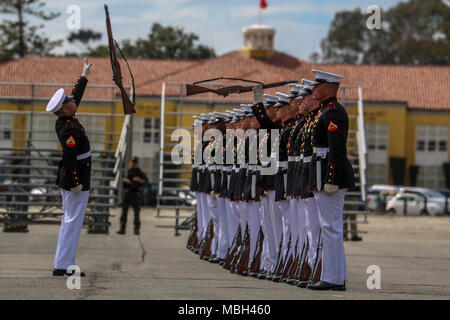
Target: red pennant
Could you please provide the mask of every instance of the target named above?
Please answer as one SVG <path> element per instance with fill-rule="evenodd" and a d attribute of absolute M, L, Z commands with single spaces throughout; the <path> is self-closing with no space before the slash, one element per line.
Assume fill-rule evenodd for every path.
<path fill-rule="evenodd" d="M 338 125 L 334 124 L 331 120 L 329 123 L 328 130 L 330 132 L 334 132 L 339 129 Z"/>
<path fill-rule="evenodd" d="M 267 8 L 268 5 L 266 1 L 264 0 L 260 0 L 260 8 L 263 9 Z"/>

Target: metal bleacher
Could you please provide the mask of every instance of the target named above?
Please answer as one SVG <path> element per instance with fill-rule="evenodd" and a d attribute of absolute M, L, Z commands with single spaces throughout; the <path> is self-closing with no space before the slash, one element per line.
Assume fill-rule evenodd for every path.
<path fill-rule="evenodd" d="M 22 111 L 0 111 L 0 116 L 8 114 L 13 115 L 22 114 L 27 120 L 26 129 L 9 129 L 7 145 L 0 145 L 0 220 L 3 224 L 3 232 L 28 232 L 28 225 L 42 223 L 58 223 L 59 219 L 63 214 L 60 191 L 56 185 L 56 174 L 58 163 L 61 158 L 61 148 L 53 127 L 33 127 L 33 117 L 41 115 L 52 117 L 44 112 Z M 91 187 L 88 205 L 85 217 L 85 224 L 89 233 L 108 233 L 110 213 L 110 209 L 117 205 L 122 193 L 121 183 L 124 172 L 124 165 L 127 155 L 127 141 L 130 116 L 126 116 L 121 132 L 103 132 L 101 127 L 97 131 L 87 130 L 91 145 L 92 160 Z M 124 115 L 108 114 L 76 113 L 82 124 L 85 119 L 91 121 L 97 117 L 115 117 Z"/>

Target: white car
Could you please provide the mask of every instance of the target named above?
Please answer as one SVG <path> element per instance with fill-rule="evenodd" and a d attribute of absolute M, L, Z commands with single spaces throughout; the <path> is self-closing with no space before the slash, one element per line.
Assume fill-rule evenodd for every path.
<path fill-rule="evenodd" d="M 439 207 L 441 212 L 438 214 L 444 214 L 445 210 L 445 206 L 446 198 L 442 193 L 426 188 L 414 187 L 404 187 L 400 188 L 400 192 L 405 192 L 419 194 L 427 198 L 427 204 L 432 203 Z"/>
<path fill-rule="evenodd" d="M 443 213 L 443 210 L 440 204 L 427 199 L 426 206 L 425 208 L 425 196 L 417 193 L 399 192 L 392 199 L 387 202 L 386 211 L 390 213 L 396 213 L 403 214 L 405 203 L 406 205 L 406 214 L 409 215 L 439 215 Z"/>
<path fill-rule="evenodd" d="M 368 189 L 366 197 L 367 209 L 371 212 L 384 212 L 384 207 L 386 202 L 388 201 L 399 191 L 400 187 L 396 186 L 388 185 L 383 185 L 379 184 L 377 185 L 373 185 Z"/>

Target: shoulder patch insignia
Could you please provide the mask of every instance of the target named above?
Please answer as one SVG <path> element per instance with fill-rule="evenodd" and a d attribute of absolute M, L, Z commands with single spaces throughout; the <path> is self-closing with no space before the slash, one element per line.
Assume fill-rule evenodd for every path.
<path fill-rule="evenodd" d="M 76 145 L 76 142 L 72 135 L 66 140 L 66 144 L 67 146 L 72 148 L 73 147 Z"/>
<path fill-rule="evenodd" d="M 328 132 L 334 132 L 339 129 L 338 125 L 337 125 L 331 121 L 330 120 L 328 128 Z"/>

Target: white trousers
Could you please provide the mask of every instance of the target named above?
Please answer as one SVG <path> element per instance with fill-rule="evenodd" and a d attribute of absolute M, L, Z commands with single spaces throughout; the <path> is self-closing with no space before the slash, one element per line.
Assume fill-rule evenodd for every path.
<path fill-rule="evenodd" d="M 218 243 L 220 232 L 219 213 L 217 209 L 217 202 L 215 198 L 210 194 L 206 194 L 207 209 L 208 215 L 208 224 L 211 219 L 213 220 L 214 228 L 214 236 L 212 240 L 211 246 L 211 250 L 212 254 L 217 255 Z"/>
<path fill-rule="evenodd" d="M 305 217 L 304 219 L 305 214 L 303 202 L 296 198 L 290 200 L 290 208 L 289 206 L 291 232 L 292 238 L 292 244 L 291 244 L 293 252 L 295 253 L 295 247 L 297 243 L 297 254 L 300 255 L 304 244 L 306 240 L 306 234 Z"/>
<path fill-rule="evenodd" d="M 62 217 L 55 257 L 54 264 L 55 269 L 67 269 L 70 265 L 75 265 L 76 255 L 76 251 L 87 205 L 89 197 L 89 191 L 82 191 L 78 193 L 75 193 L 61 189 L 62 198 L 62 202 L 64 213 Z"/>
<path fill-rule="evenodd" d="M 308 236 L 306 228 L 306 205 L 305 200 L 299 198 L 295 198 L 297 199 L 294 199 L 297 211 L 297 215 L 298 235 L 298 244 L 299 254 L 301 254 L 303 249 L 306 251 L 310 248 L 306 248 L 308 247 L 303 248 L 303 245 L 307 246 L 306 245 Z M 302 259 L 308 261 L 308 257 L 304 251 Z"/>
<path fill-rule="evenodd" d="M 348 280 L 347 267 L 343 239 L 343 209 L 346 189 L 342 189 L 332 195 L 328 195 L 323 191 L 314 193 L 317 204 L 321 229 L 321 236 L 323 245 L 322 260 L 322 269 L 321 280 L 329 283 L 341 285 Z"/>
<path fill-rule="evenodd" d="M 247 221 L 249 226 L 250 240 L 250 263 L 252 262 L 257 244 L 259 229 L 260 231 L 260 225 L 261 218 L 259 202 L 255 201 L 250 201 L 246 203 L 245 207 L 247 211 Z"/>
<path fill-rule="evenodd" d="M 270 205 L 268 196 L 263 196 L 260 201 L 261 223 L 263 230 L 264 234 L 263 249 L 261 263 L 262 269 L 263 269 L 269 272 L 273 272 L 276 266 L 277 258 L 277 246 L 274 233 L 270 210 Z"/>
<path fill-rule="evenodd" d="M 271 190 L 272 191 L 268 191 L 269 205 L 273 229 L 275 238 L 277 254 L 277 259 L 278 257 L 278 252 L 280 248 L 280 244 L 283 232 L 283 225 L 282 214 L 280 208 L 276 202 L 275 201 L 275 191 Z"/>
<path fill-rule="evenodd" d="M 319 219 L 319 215 L 315 198 L 311 197 L 312 198 L 302 199 L 305 209 L 305 220 L 307 235 L 309 243 L 308 258 L 308 263 L 312 270 L 317 267 L 320 261 L 322 246 L 319 244 L 324 242 L 321 241 L 321 231 Z"/>
<path fill-rule="evenodd" d="M 203 198 L 202 200 L 203 194 L 199 192 L 195 192 L 197 201 L 197 224 L 198 228 L 197 232 L 197 236 L 199 240 L 203 237 L 204 229 L 203 230 L 204 225 L 203 206 Z"/>
<path fill-rule="evenodd" d="M 279 209 L 282 216 L 282 225 L 283 243 L 283 247 L 282 251 L 283 257 L 288 257 L 293 251 L 293 249 L 295 245 L 295 241 L 291 236 L 291 218 L 290 209 L 290 201 L 286 200 L 282 200 L 275 203 L 279 206 Z M 290 236 L 291 238 L 291 242 L 290 247 L 288 253 L 288 246 L 289 240 Z"/>
<path fill-rule="evenodd" d="M 239 225 L 239 215 L 238 215 L 236 207 L 235 208 L 236 203 L 235 201 L 231 201 L 227 199 L 225 199 L 226 214 L 227 214 L 228 227 L 230 243 L 230 247 L 237 232 L 237 229 Z"/>
<path fill-rule="evenodd" d="M 247 203 L 243 201 L 235 201 L 235 209 L 237 210 L 238 214 L 239 221 L 241 228 L 241 232 L 243 237 L 242 240 L 244 238 L 246 226 L 248 222 L 248 216 L 247 207 Z"/>

